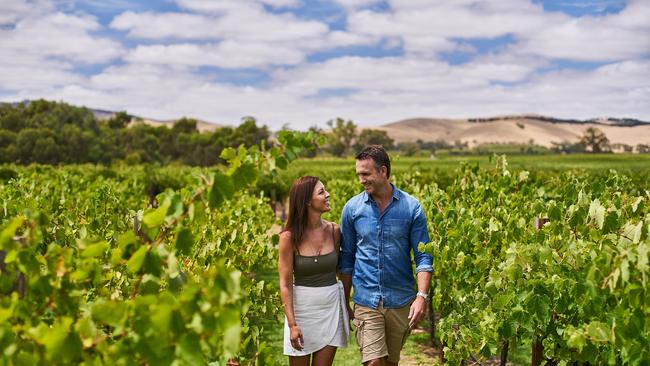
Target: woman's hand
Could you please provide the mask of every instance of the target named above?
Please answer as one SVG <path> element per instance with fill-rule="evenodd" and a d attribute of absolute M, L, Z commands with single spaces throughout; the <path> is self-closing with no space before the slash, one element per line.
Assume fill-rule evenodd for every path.
<path fill-rule="evenodd" d="M 354 316 L 354 312 L 352 308 L 348 303 L 347 305 L 347 310 L 349 318 L 350 322 L 351 321 L 355 318 Z"/>
<path fill-rule="evenodd" d="M 303 351 L 304 341 L 302 331 L 298 325 L 295 325 L 290 327 L 290 341 L 293 348 L 299 351 Z"/>

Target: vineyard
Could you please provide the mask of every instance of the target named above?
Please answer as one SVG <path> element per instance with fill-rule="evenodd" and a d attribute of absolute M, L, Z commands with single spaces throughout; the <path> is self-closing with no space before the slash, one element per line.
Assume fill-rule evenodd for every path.
<path fill-rule="evenodd" d="M 332 211 L 326 219 L 337 221 L 345 201 L 360 191 L 351 163 L 293 161 L 313 136 L 283 133 L 278 146 L 268 150 L 255 147 L 224 150 L 222 157 L 228 165 L 213 168 L 167 167 L 28 166 L 0 168 L 0 365 L 70 364 L 101 365 L 182 365 L 273 364 L 277 358 L 268 340 L 268 324 L 280 328 L 281 309 L 277 286 L 258 274 L 275 270 L 278 220 L 271 205 L 284 199 L 291 179 L 306 173 L 320 176 L 332 196 Z M 457 163 L 442 169 L 430 163 L 397 162 L 392 179 L 397 186 L 417 197 L 426 211 L 432 242 L 420 246 L 435 257 L 431 308 L 437 319 L 431 330 L 447 362 L 453 365 L 498 357 L 505 363 L 509 349 L 528 345 L 532 364 L 572 364 L 650 365 L 650 190 L 648 169 L 617 171 L 554 170 L 511 168 L 501 156 L 490 164 Z"/>

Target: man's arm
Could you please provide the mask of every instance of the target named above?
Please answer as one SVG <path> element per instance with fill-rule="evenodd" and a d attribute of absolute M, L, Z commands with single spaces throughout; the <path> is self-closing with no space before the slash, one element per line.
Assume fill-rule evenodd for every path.
<path fill-rule="evenodd" d="M 426 301 L 423 297 L 417 296 L 411 306 L 409 313 L 409 328 L 413 328 L 425 317 L 426 311 L 427 306 Z M 418 292 L 428 294 L 428 292 L 432 276 L 431 272 L 420 271 L 422 272 L 417 273 L 417 282 Z"/>
<path fill-rule="evenodd" d="M 420 205 L 418 204 L 415 211 L 414 221 L 410 233 L 410 244 L 413 250 L 416 267 L 418 292 L 428 294 L 433 270 L 432 265 L 433 261 L 431 255 L 418 251 L 419 242 L 426 243 L 430 241 L 426 224 L 426 217 Z M 411 306 L 409 314 L 409 325 L 412 329 L 423 318 L 426 312 L 426 301 L 423 297 L 417 296 Z"/>

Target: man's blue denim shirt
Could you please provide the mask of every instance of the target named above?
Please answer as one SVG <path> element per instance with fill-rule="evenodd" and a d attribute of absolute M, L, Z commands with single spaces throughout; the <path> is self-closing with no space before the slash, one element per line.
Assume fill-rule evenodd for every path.
<path fill-rule="evenodd" d="M 398 308 L 407 304 L 414 298 L 416 293 L 411 258 L 411 250 L 413 250 L 416 267 L 416 272 L 432 272 L 432 257 L 417 250 L 420 242 L 429 243 L 429 238 L 426 223 L 426 218 L 420 203 L 413 197 L 392 185 L 393 191 L 393 198 L 382 214 L 374 200 L 364 191 L 349 200 L 343 208 L 341 223 L 342 240 L 341 249 L 341 256 L 338 269 L 340 273 L 351 274 L 354 291 L 353 301 L 357 304 L 376 309 L 381 299 L 385 308 Z"/>

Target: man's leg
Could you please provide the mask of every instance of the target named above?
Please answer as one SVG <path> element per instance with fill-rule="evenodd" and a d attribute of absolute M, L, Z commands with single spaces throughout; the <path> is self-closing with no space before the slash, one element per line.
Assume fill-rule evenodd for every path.
<path fill-rule="evenodd" d="M 352 321 L 356 328 L 356 335 L 357 343 L 361 352 L 361 362 L 367 366 L 385 366 L 384 359 L 388 354 L 388 349 L 386 343 L 385 331 L 386 327 L 383 311 L 380 305 L 379 309 L 374 309 L 354 304 L 354 313 L 355 319 Z"/>
<path fill-rule="evenodd" d="M 410 331 L 409 326 L 409 321 L 408 317 L 411 303 L 410 303 L 401 308 L 391 309 L 385 309 L 386 333 L 386 339 L 388 354 L 386 365 L 389 366 L 397 366 L 399 362 L 401 350 L 408 334 Z"/>

